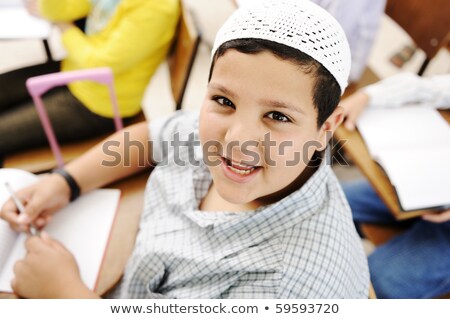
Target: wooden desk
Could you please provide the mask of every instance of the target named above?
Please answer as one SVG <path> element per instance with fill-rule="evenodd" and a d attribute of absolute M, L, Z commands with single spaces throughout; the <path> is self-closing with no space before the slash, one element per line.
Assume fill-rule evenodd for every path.
<path fill-rule="evenodd" d="M 389 180 L 380 167 L 376 162 L 372 160 L 361 136 L 358 131 L 350 132 L 340 125 L 335 134 L 335 138 L 339 141 L 347 141 L 343 146 L 343 148 L 355 164 L 356 164 L 372 185 L 377 193 L 393 214 L 397 220 L 401 220 L 422 215 L 426 213 L 433 213 L 433 211 L 422 210 L 405 212 L 400 210 L 400 209 L 394 189 Z M 450 110 L 446 110 L 444 111 L 440 111 L 441 115 L 450 123 Z"/>
<path fill-rule="evenodd" d="M 128 178 L 108 186 L 108 188 L 116 188 L 122 190 L 119 209 L 114 223 L 109 244 L 103 261 L 99 279 L 95 290 L 98 294 L 102 295 L 109 291 L 119 280 L 122 275 L 127 262 L 133 250 L 143 204 L 144 190 L 150 171 L 147 170 L 139 174 Z M 16 298 L 16 295 L 1 293 L 0 298 Z"/>
<path fill-rule="evenodd" d="M 101 295 L 105 294 L 109 290 L 118 282 L 122 275 L 126 265 L 135 245 L 135 240 L 143 207 L 145 186 L 151 171 L 146 169 L 144 172 L 108 186 L 108 188 L 116 188 L 121 190 L 121 196 L 119 210 L 112 230 L 110 242 L 105 256 L 103 262 L 98 283 L 95 291 Z"/>

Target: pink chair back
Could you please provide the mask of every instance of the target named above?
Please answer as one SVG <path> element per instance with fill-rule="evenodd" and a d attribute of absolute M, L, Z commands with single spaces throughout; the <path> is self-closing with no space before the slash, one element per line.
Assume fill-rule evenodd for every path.
<path fill-rule="evenodd" d="M 53 87 L 62 86 L 74 81 L 87 80 L 93 81 L 104 84 L 108 87 L 113 108 L 114 120 L 116 130 L 119 130 L 123 128 L 122 120 L 119 114 L 117 99 L 113 84 L 113 74 L 110 68 L 105 67 L 103 68 L 90 69 L 65 72 L 61 72 L 38 76 L 29 78 L 26 82 L 27 88 L 34 102 L 41 122 L 53 153 L 56 159 L 58 167 L 63 167 L 64 165 L 63 157 L 46 110 L 42 101 L 41 96 Z"/>

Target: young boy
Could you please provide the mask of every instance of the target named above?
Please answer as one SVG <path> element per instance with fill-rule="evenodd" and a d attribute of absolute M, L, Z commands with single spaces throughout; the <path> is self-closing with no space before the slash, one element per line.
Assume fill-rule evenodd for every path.
<path fill-rule="evenodd" d="M 347 83 L 350 65 L 350 52 L 343 32 L 338 24 L 327 12 L 308 1 L 284 1 L 263 1 L 260 6 L 238 10 L 219 31 L 213 50 L 213 58 L 207 93 L 199 116 L 180 112 L 166 119 L 136 125 L 112 136 L 119 146 L 121 155 L 125 154 L 125 137 L 142 143 L 145 154 L 138 154 L 138 147 L 130 148 L 131 166 L 112 166 L 101 145 L 67 166 L 65 172 L 52 174 L 36 186 L 23 190 L 20 195 L 29 199 L 24 217 L 18 218 L 15 207 L 9 202 L 2 208 L 2 217 L 17 229 L 24 229 L 32 220 L 40 226 L 45 225 L 51 213 L 68 202 L 78 192 L 76 184 L 85 192 L 139 170 L 139 163 L 149 160 L 156 165 L 147 186 L 144 209 L 134 251 L 117 292 L 122 298 L 367 298 L 369 278 L 366 259 L 351 219 L 350 211 L 336 178 L 322 156 L 330 135 L 342 121 L 342 111 L 337 105 Z M 73 257 L 56 241 L 44 234 L 43 238 L 31 237 L 27 243 L 28 255 L 16 265 L 13 289 L 23 297 L 96 297 L 80 280 Z"/>

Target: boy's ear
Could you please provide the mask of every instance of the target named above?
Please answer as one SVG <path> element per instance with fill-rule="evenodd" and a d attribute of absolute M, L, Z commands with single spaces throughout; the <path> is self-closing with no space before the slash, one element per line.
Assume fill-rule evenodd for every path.
<path fill-rule="evenodd" d="M 323 124 L 320 129 L 319 136 L 319 140 L 322 145 L 321 149 L 319 150 L 324 150 L 335 131 L 343 121 L 344 117 L 344 110 L 341 106 L 337 106 L 333 113 L 331 114 Z"/>

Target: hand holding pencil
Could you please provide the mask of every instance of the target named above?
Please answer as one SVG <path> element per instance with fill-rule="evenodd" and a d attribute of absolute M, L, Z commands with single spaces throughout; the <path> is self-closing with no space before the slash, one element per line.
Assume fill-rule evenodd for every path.
<path fill-rule="evenodd" d="M 64 179 L 60 176 L 56 174 L 51 174 L 40 179 L 37 183 L 17 191 L 11 189 L 13 195 L 0 209 L 0 217 L 9 223 L 10 227 L 16 231 L 21 232 L 32 232 L 31 226 L 41 230 L 48 224 L 53 214 L 69 203 L 70 195 L 70 189 Z"/>
<path fill-rule="evenodd" d="M 8 182 L 6 182 L 5 185 L 6 189 L 7 189 L 11 196 L 11 198 L 19 211 L 19 218 L 20 220 L 20 216 L 24 216 L 25 212 L 25 209 L 21 201 L 17 196 L 12 188 Z M 29 230 L 28 228 L 27 233 L 33 236 L 39 236 L 40 232 L 39 231 L 34 225 L 30 225 Z"/>

